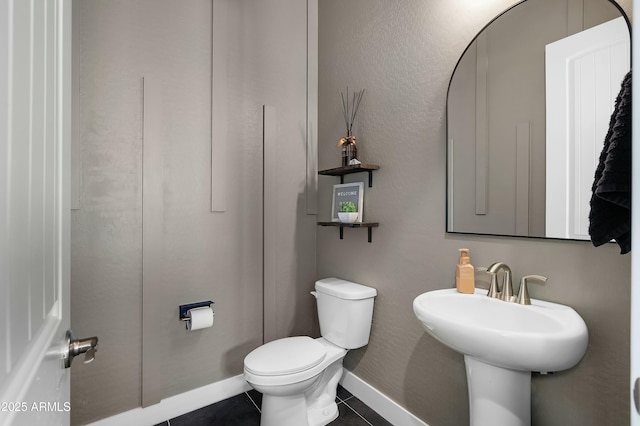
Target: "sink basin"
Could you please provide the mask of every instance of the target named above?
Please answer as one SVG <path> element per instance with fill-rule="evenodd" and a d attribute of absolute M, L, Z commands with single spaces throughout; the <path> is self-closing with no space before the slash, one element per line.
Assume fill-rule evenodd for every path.
<path fill-rule="evenodd" d="M 474 294 L 462 294 L 452 288 L 424 293 L 415 298 L 413 305 L 415 314 L 428 333 L 447 346 L 464 355 L 468 385 L 471 426 L 530 426 L 531 382 L 531 371 L 542 372 L 553 372 L 570 368 L 577 364 L 584 354 L 588 343 L 588 334 L 586 324 L 576 311 L 565 305 L 531 299 L 531 305 L 524 306 L 487 297 L 487 290 L 477 289 Z"/>
<path fill-rule="evenodd" d="M 463 354 L 472 356 L 487 363 L 506 368 L 529 371 L 548 372 L 559 371 L 573 367 L 584 355 L 588 341 L 587 327 L 577 312 L 568 306 L 531 299 L 532 304 L 526 306 L 486 297 L 486 290 L 477 289 L 475 294 L 462 294 L 453 289 L 445 289 L 424 293 L 415 299 L 413 305 L 415 314 L 428 332 L 445 345 Z"/>

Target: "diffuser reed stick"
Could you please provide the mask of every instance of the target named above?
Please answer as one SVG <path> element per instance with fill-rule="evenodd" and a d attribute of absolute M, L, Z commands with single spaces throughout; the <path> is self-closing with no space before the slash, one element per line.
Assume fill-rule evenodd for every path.
<path fill-rule="evenodd" d="M 355 119 L 363 96 L 365 91 L 364 89 L 353 93 L 351 99 L 350 99 L 348 86 L 347 88 L 346 95 L 341 91 L 341 95 L 343 110 L 343 115 L 345 122 L 347 133 L 347 137 L 352 137 L 352 130 Z"/>

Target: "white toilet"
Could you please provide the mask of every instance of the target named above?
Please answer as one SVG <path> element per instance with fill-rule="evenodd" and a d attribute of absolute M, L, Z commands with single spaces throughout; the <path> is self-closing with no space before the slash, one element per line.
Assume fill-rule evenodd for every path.
<path fill-rule="evenodd" d="M 254 350 L 244 358 L 244 377 L 251 386 L 263 394 L 261 413 L 261 426 L 324 426 L 338 417 L 338 409 L 335 401 L 338 382 L 343 372 L 342 361 L 348 350 L 364 346 L 368 343 L 371 326 L 374 298 L 377 294 L 376 289 L 336 278 L 328 278 L 315 282 L 315 292 L 310 293 L 316 297 L 320 327 L 322 337 L 315 339 L 305 336 L 290 337 L 272 341 Z"/>

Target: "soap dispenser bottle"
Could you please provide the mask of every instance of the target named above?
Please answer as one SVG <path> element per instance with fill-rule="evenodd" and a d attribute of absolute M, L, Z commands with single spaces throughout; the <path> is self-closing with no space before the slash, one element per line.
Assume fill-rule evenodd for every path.
<path fill-rule="evenodd" d="M 475 272 L 474 268 L 470 263 L 470 259 L 468 255 L 469 249 L 465 248 L 459 249 L 460 253 L 459 263 L 456 267 L 456 288 L 458 292 L 470 294 L 474 293 L 475 289 Z"/>

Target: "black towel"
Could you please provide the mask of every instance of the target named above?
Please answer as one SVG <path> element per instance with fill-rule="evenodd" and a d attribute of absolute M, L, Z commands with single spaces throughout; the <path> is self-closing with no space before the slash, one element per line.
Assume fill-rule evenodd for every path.
<path fill-rule="evenodd" d="M 621 89 L 616 100 L 609 127 L 596 171 L 592 191 L 589 232 L 592 243 L 597 247 L 614 239 L 619 245 L 623 255 L 631 250 L 631 169 L 632 86 L 631 70 L 623 80 Z"/>

